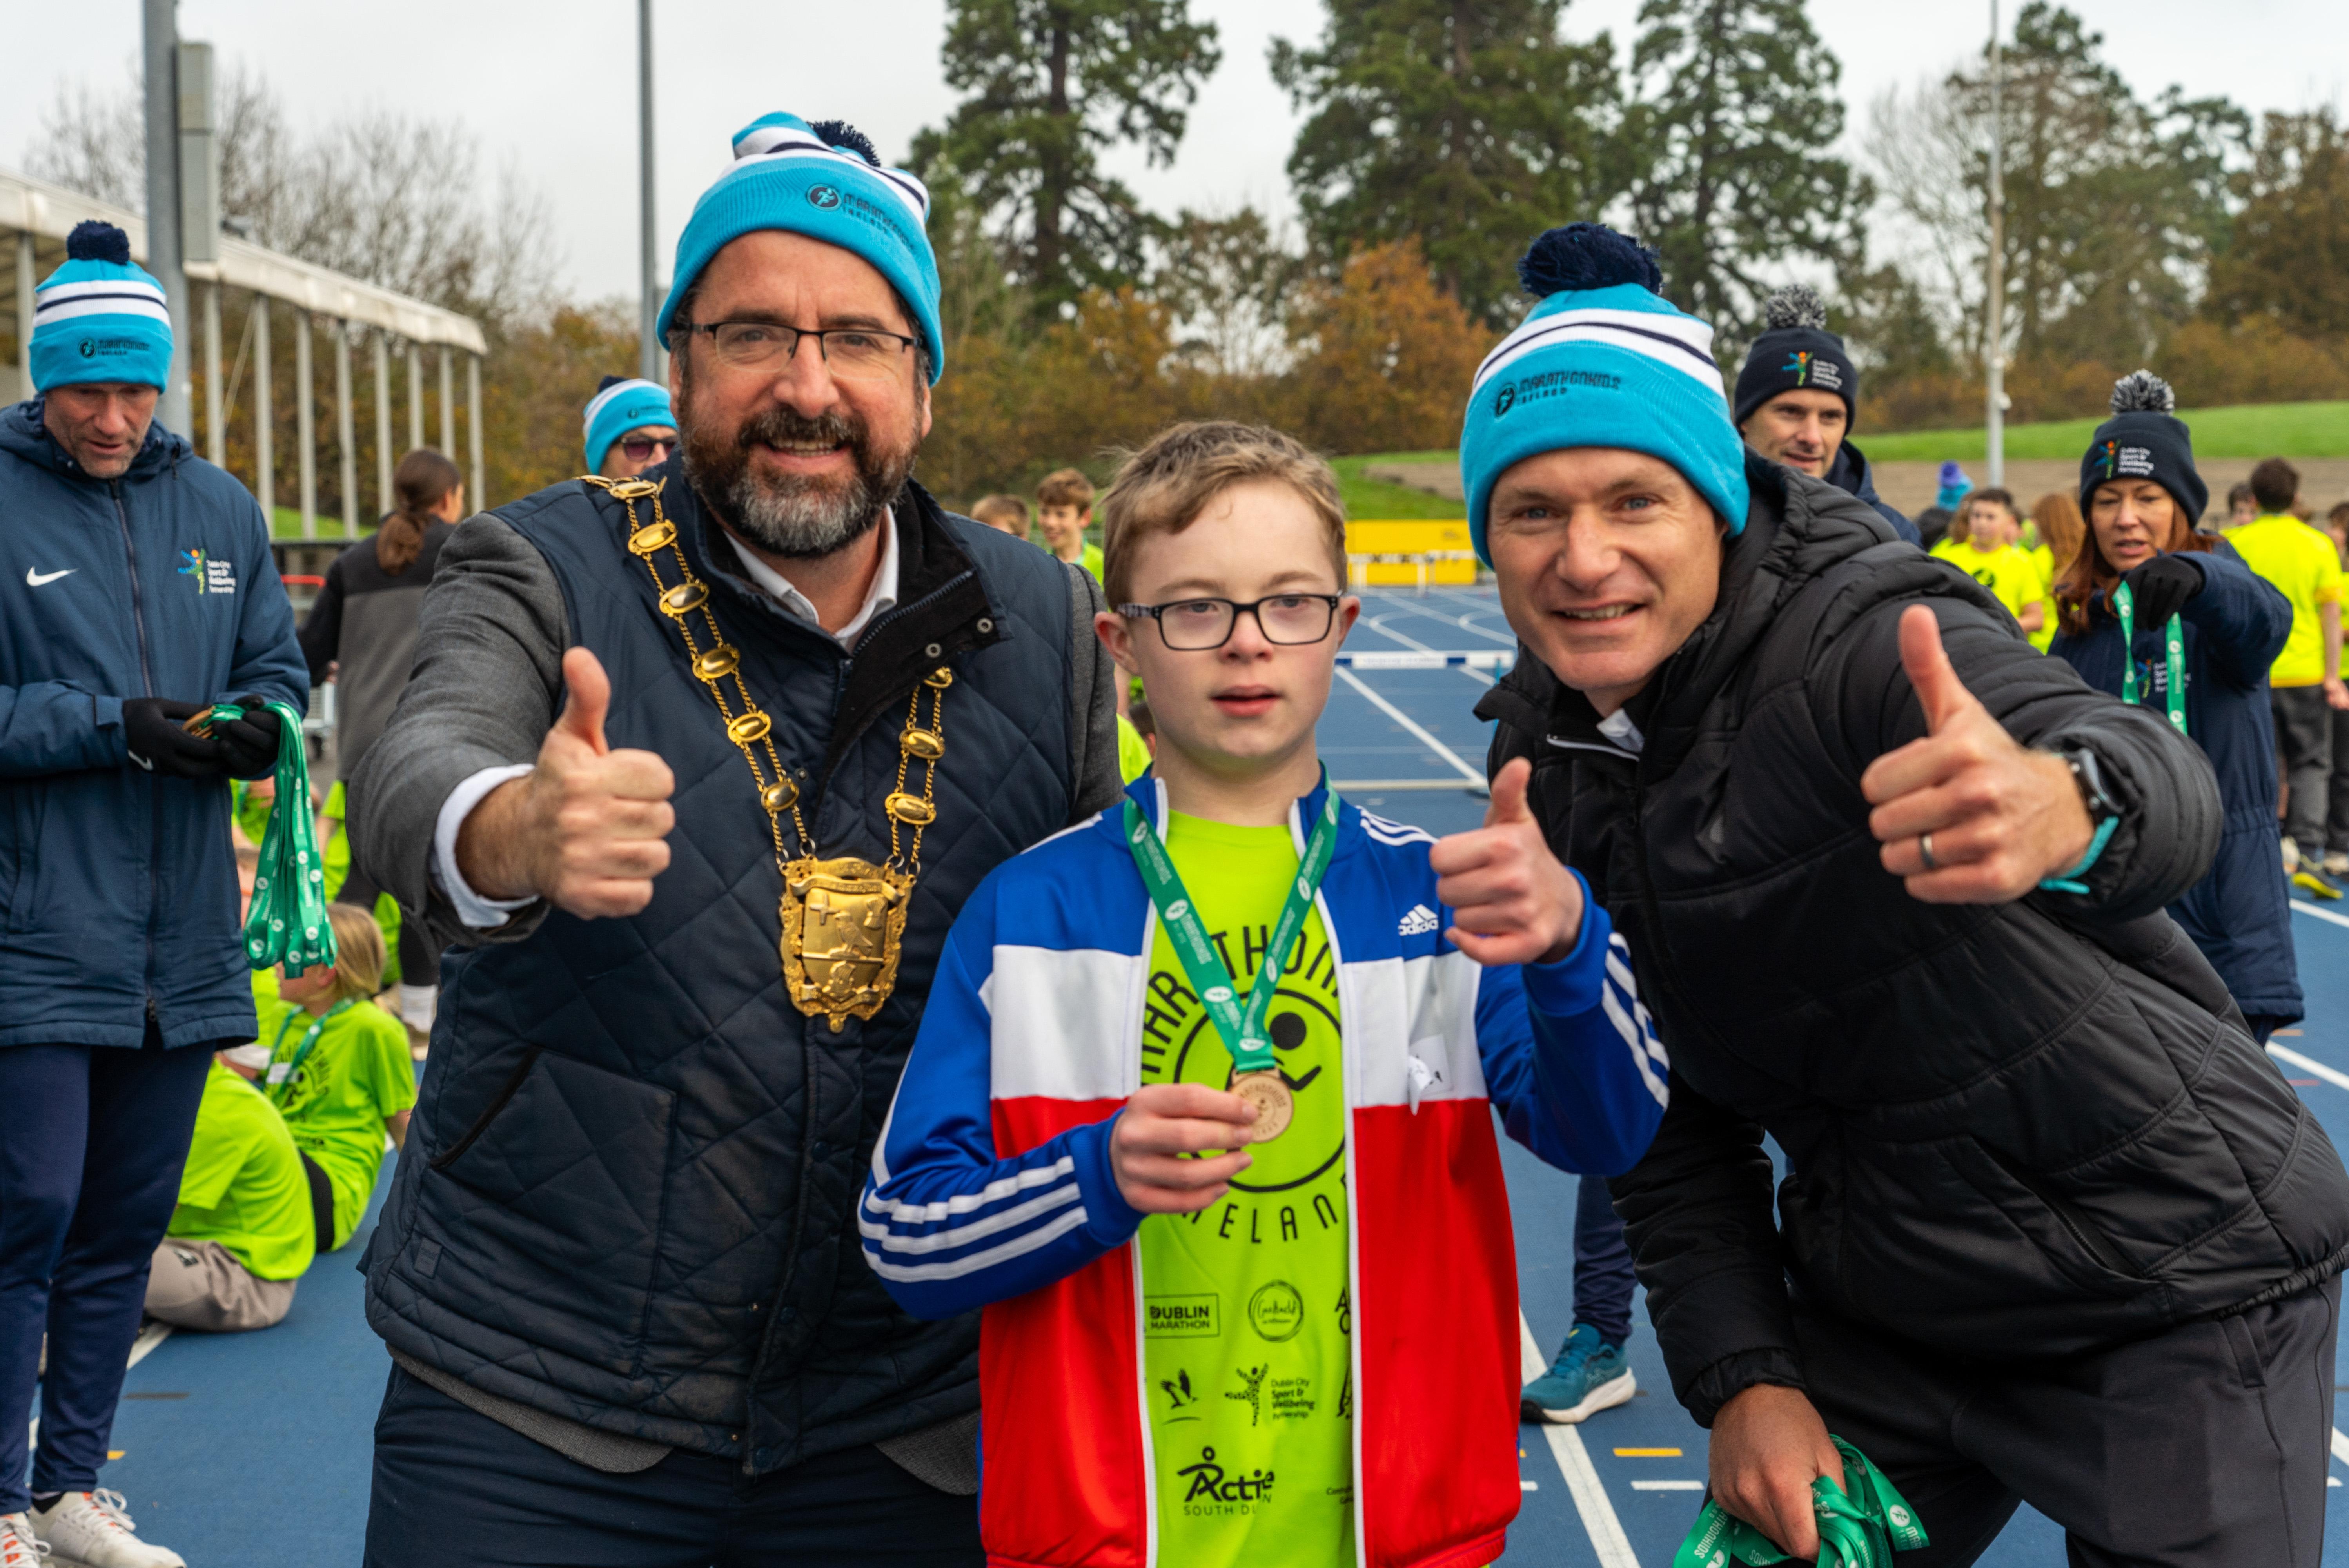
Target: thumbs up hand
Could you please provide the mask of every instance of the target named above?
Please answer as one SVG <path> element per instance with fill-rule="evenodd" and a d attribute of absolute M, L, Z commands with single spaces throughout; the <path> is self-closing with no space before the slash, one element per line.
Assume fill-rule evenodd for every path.
<path fill-rule="evenodd" d="M 573 647 L 562 661 L 568 700 L 544 739 L 533 771 L 499 786 L 468 815 L 458 835 L 458 870 L 474 891 L 493 899 L 540 897 L 582 918 L 637 913 L 651 901 L 652 879 L 669 864 L 666 835 L 675 825 L 673 773 L 658 754 L 641 749 L 611 750 L 603 733 L 611 685 L 598 659 L 585 647 Z"/>
<path fill-rule="evenodd" d="M 2030 749 L 2016 742 L 1961 682 L 1943 648 L 1938 621 L 1930 608 L 1914 604 L 1903 612 L 1899 629 L 1902 663 L 1925 713 L 1928 735 L 1876 758 L 1859 780 L 1885 870 L 1902 878 L 1910 895 L 1928 903 L 1989 903 L 2010 902 L 2075 864 L 2086 851 L 2093 828 L 2068 765 L 2059 756 Z"/>
<path fill-rule="evenodd" d="M 1495 778 L 1483 828 L 1442 838 L 1430 851 L 1431 865 L 1439 873 L 1438 898 L 1452 910 L 1454 923 L 1446 939 L 1477 963 L 1486 966 L 1555 962 L 1572 950 L 1579 936 L 1584 911 L 1582 886 L 1554 855 L 1526 799 L 1532 765 L 1522 757 L 1509 761 Z"/>

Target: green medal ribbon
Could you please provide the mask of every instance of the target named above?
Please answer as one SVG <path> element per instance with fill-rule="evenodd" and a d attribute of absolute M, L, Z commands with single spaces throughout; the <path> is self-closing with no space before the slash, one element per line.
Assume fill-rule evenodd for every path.
<path fill-rule="evenodd" d="M 323 889 L 322 860 L 316 838 L 301 716 L 285 703 L 271 702 L 265 706 L 279 717 L 279 753 L 274 771 L 275 796 L 260 848 L 260 861 L 244 931 L 244 944 L 251 968 L 260 971 L 283 963 L 288 975 L 297 976 L 312 966 L 333 966 L 337 955 Z M 208 717 L 212 724 L 233 722 L 245 715 L 242 707 L 227 703 L 214 705 Z"/>
<path fill-rule="evenodd" d="M 1820 1544 L 1817 1568 L 1892 1568 L 1892 1553 L 1928 1545 L 1928 1537 L 1910 1505 L 1857 1449 L 1840 1438 L 1832 1438 L 1845 1464 L 1846 1488 L 1825 1477 L 1815 1478 L 1812 1489 Z M 1729 1514 L 1717 1501 L 1708 1501 L 1674 1556 L 1673 1568 L 1729 1568 L 1733 1563 L 1759 1568 L 1786 1561 L 1788 1556 L 1759 1531 Z"/>
<path fill-rule="evenodd" d="M 273 1048 L 273 1059 L 264 1076 L 270 1098 L 282 1106 L 289 1093 L 293 1078 L 313 1050 L 329 1023 L 355 1005 L 355 998 L 346 997 L 333 1005 L 326 1013 L 314 1018 L 291 1057 L 281 1062 L 274 1058 L 295 1014 L 290 1013 L 282 1019 Z"/>
<path fill-rule="evenodd" d="M 1266 957 L 1243 1008 L 1228 970 L 1199 917 L 1163 841 L 1130 798 L 1124 807 L 1123 826 L 1133 857 L 1192 986 L 1198 992 L 1232 1057 L 1236 1074 L 1277 1070 L 1277 1061 L 1265 1026 L 1268 1013 L 1288 957 L 1300 934 L 1334 850 L 1340 801 L 1333 790 L 1328 790 L 1325 806 L 1309 839 L 1299 868 L 1274 928 Z"/>
<path fill-rule="evenodd" d="M 2168 720 L 2182 737 L 2189 734 L 2186 714 L 2182 627 L 2179 616 L 2172 614 L 2165 630 L 2167 690 L 2165 696 Z M 2134 591 L 2124 582 L 2116 583 L 2111 598 L 2122 630 L 2124 660 L 2122 700 L 2133 706 L 2140 703 L 2134 655 Z"/>

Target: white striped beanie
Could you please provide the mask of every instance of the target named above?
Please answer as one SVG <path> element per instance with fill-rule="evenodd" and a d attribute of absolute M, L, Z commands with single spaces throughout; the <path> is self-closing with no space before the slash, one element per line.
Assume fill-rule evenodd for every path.
<path fill-rule="evenodd" d="M 87 220 L 75 227 L 67 240 L 67 261 L 36 290 L 30 365 L 36 391 L 71 384 L 126 382 L 165 387 L 170 376 L 174 339 L 165 295 L 160 282 L 131 262 L 127 234 L 118 226 Z"/>
<path fill-rule="evenodd" d="M 1614 448 L 1647 453 L 1675 467 L 1724 520 L 1733 535 L 1744 528 L 1749 503 L 1742 440 L 1731 421 L 1721 371 L 1713 355 L 1713 328 L 1662 299 L 1654 253 L 1600 224 L 1577 223 L 1548 231 L 1534 242 L 1517 269 L 1526 289 L 1541 298 L 1529 315 L 1488 355 L 1476 373 L 1464 415 L 1460 457 L 1473 544 L 1487 565 L 1486 513 L 1494 485 L 1512 466 L 1532 456 L 1564 449 Z"/>
<path fill-rule="evenodd" d="M 649 380 L 606 376 L 585 407 L 583 421 L 583 435 L 587 473 L 597 473 L 610 447 L 631 431 L 647 427 L 677 427 L 668 389 Z"/>
<path fill-rule="evenodd" d="M 932 382 L 943 368 L 937 265 L 926 232 L 929 196 L 923 181 L 905 170 L 884 167 L 866 137 L 842 121 L 809 122 L 786 112 L 764 115 L 734 137 L 732 162 L 699 198 L 678 241 L 671 289 L 657 321 L 657 331 L 665 338 L 680 303 L 698 274 L 722 247 L 744 234 L 768 229 L 795 232 L 843 248 L 865 260 L 893 285 L 915 317 L 915 328 L 928 348 Z"/>

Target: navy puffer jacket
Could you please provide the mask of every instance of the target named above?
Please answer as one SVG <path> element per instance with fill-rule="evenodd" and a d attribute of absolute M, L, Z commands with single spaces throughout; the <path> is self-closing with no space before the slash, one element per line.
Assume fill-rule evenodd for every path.
<path fill-rule="evenodd" d="M 256 1016 L 240 938 L 228 780 L 160 778 L 126 763 L 124 699 L 155 696 L 202 704 L 256 692 L 305 707 L 309 683 L 258 503 L 236 480 L 157 424 L 123 477 L 98 480 L 81 469 L 47 433 L 38 398 L 0 410 L 0 1047 L 41 1043 L 139 1047 L 151 1019 L 167 1047 L 254 1037 Z"/>
<path fill-rule="evenodd" d="M 2189 734 L 2207 755 L 2218 778 L 2225 816 L 2220 844 L 2209 873 L 2169 907 L 2169 911 L 2215 967 L 2245 1016 L 2292 1021 L 2303 1016 L 2275 818 L 2278 786 L 2267 670 L 2288 637 L 2292 613 L 2288 601 L 2221 542 L 2215 551 L 2180 554 L 2202 572 L 2205 586 L 2180 609 Z M 2068 663 L 2091 686 L 2118 696 L 2123 686 L 2122 633 L 2100 593 L 2091 603 L 2091 630 L 2085 635 L 2059 634 L 2048 652 Z M 2141 702 L 2158 713 L 2167 707 L 2167 667 L 2161 627 L 2138 625 L 2133 641 Z"/>

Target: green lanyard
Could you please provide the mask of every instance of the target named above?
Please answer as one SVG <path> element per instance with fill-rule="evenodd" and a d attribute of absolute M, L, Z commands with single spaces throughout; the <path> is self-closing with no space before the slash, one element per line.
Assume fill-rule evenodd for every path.
<path fill-rule="evenodd" d="M 2181 736 L 2189 735 L 2186 714 L 2182 627 L 2180 618 L 2174 614 L 2168 620 L 2165 634 L 2167 688 L 2165 696 L 2168 719 Z M 2139 700 L 2134 655 L 2134 597 L 2132 589 L 2124 582 L 2116 583 L 2111 598 L 2122 629 L 2124 663 L 2122 700 L 2135 706 Z"/>
<path fill-rule="evenodd" d="M 292 1057 L 285 1061 L 273 1060 L 265 1073 L 271 1098 L 282 1105 L 290 1093 L 292 1079 L 316 1047 L 326 1026 L 354 1005 L 355 998 L 346 997 L 313 1019 Z M 295 1015 L 289 1013 L 281 1022 L 276 1039 L 273 1044 L 273 1059 Z"/>
<path fill-rule="evenodd" d="M 274 772 L 275 796 L 260 849 L 260 861 L 244 932 L 249 965 L 256 971 L 283 963 L 288 975 L 298 976 L 311 966 L 333 966 L 337 955 L 323 889 L 323 871 L 310 806 L 310 789 L 301 717 L 286 704 L 273 701 L 265 706 L 279 717 L 279 754 Z M 245 710 L 233 704 L 216 704 L 206 716 L 211 724 L 234 722 Z"/>
<path fill-rule="evenodd" d="M 1930 1544 L 1913 1508 L 1854 1446 L 1833 1437 L 1844 1464 L 1847 1491 L 1822 1475 L 1812 1481 L 1816 1520 L 1820 1538 L 1818 1568 L 1892 1568 L 1892 1553 Z M 1708 1500 L 1675 1555 L 1672 1568 L 1725 1568 L 1733 1563 L 1759 1568 L 1786 1561 L 1786 1556 L 1759 1531 L 1726 1512 L 1717 1501 Z"/>
<path fill-rule="evenodd" d="M 1154 832 L 1131 798 L 1124 806 L 1124 829 L 1133 859 L 1189 980 L 1208 1010 L 1239 1074 L 1277 1070 L 1277 1062 L 1264 1024 L 1289 954 L 1299 939 L 1334 850 L 1340 803 L 1334 790 L 1328 790 L 1324 808 L 1308 841 L 1300 866 L 1272 933 L 1269 948 L 1242 1009 L 1228 970 L 1195 909 L 1160 834 Z"/>

